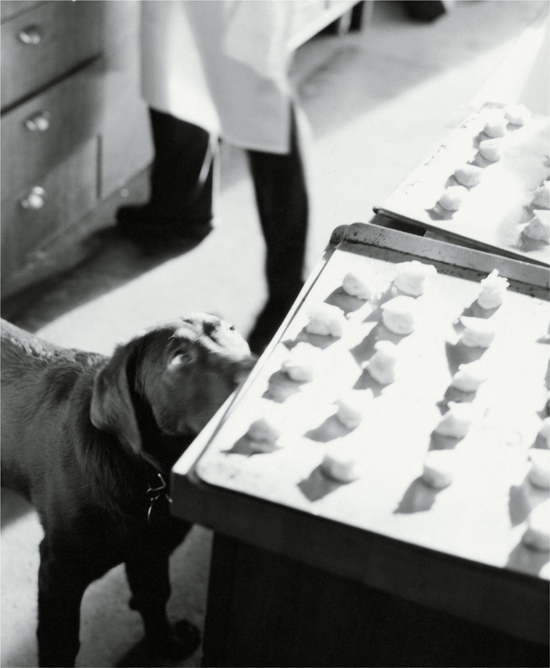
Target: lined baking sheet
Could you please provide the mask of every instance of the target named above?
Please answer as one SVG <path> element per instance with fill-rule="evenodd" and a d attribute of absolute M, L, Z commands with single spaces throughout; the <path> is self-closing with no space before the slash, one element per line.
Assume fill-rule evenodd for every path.
<path fill-rule="evenodd" d="M 511 257 L 550 265 L 550 247 L 547 243 L 526 238 L 521 232 L 523 225 L 533 218 L 532 194 L 550 175 L 550 118 L 534 114 L 523 127 L 508 124 L 506 135 L 503 139 L 503 156 L 498 162 L 489 162 L 479 154 L 479 142 L 490 138 L 482 132 L 491 110 L 504 107 L 499 104 L 487 104 L 474 112 L 457 128 L 447 138 L 422 165 L 413 172 L 375 211 L 399 220 L 418 223 L 427 229 L 442 233 L 448 238 L 458 238 L 475 242 L 476 247 L 500 252 Z M 438 201 L 445 188 L 460 185 L 453 175 L 456 168 L 468 162 L 484 169 L 480 184 L 470 188 L 467 198 L 458 211 L 450 212 L 439 206 Z"/>
<path fill-rule="evenodd" d="M 256 377 L 206 449 L 195 470 L 205 482 L 460 557 L 549 578 L 548 553 L 537 553 L 522 546 L 528 512 L 548 497 L 548 492 L 533 487 L 526 478 L 529 470 L 528 452 L 535 442 L 546 409 L 550 311 L 542 289 L 512 280 L 503 305 L 493 312 L 480 312 L 476 304 L 480 279 L 488 274 L 486 254 L 484 271 L 454 267 L 441 256 L 448 247 L 449 257 L 458 252 L 452 245 L 433 242 L 442 261 L 433 261 L 377 245 L 345 244 L 335 251 Z M 346 272 L 367 265 L 376 273 L 383 300 L 391 297 L 396 263 L 411 259 L 433 263 L 438 271 L 417 301 L 418 313 L 415 332 L 403 337 L 392 334 L 381 324 L 379 303 L 372 305 L 347 295 L 340 289 Z M 490 376 L 476 393 L 466 395 L 449 390 L 451 377 L 466 353 L 457 343 L 462 329 L 456 320 L 463 314 L 490 317 L 496 328 L 495 340 L 483 355 Z M 420 480 L 427 450 L 455 445 L 458 459 L 455 480 L 448 488 L 436 492 Z M 478 416 L 466 437 L 457 443 L 445 443 L 433 433 L 449 400 L 472 402 Z M 292 382 L 280 369 L 291 348 L 299 341 L 308 341 L 320 349 L 320 359 L 313 382 L 300 384 Z M 344 337 L 337 339 L 305 333 L 310 307 L 324 301 L 343 308 L 348 321 Z M 396 382 L 384 387 L 374 382 L 362 367 L 373 354 L 376 341 L 387 339 L 397 344 L 399 353 Z M 356 430 L 346 430 L 335 417 L 337 399 L 349 389 L 372 389 L 374 398 L 365 409 L 363 421 Z M 318 470 L 326 452 L 336 447 L 354 454 L 362 477 L 348 485 L 331 481 Z M 244 436 L 252 422 L 262 415 L 281 432 L 278 451 L 250 455 Z M 387 231 L 376 230 L 371 234 L 383 236 Z"/>

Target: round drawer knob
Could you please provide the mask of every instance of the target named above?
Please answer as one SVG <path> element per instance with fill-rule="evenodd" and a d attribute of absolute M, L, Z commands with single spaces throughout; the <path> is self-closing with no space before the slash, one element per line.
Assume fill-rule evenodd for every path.
<path fill-rule="evenodd" d="M 51 116 L 48 111 L 42 111 L 30 117 L 25 121 L 25 125 L 28 130 L 34 132 L 44 132 L 49 129 Z"/>
<path fill-rule="evenodd" d="M 26 209 L 38 210 L 44 207 L 45 201 L 46 192 L 42 187 L 36 186 L 31 189 L 27 196 L 22 199 L 21 202 L 22 207 Z"/>
<path fill-rule="evenodd" d="M 22 43 L 33 46 L 40 44 L 42 40 L 42 35 L 40 31 L 37 26 L 32 25 L 25 28 L 21 30 L 18 34 L 18 38 Z"/>

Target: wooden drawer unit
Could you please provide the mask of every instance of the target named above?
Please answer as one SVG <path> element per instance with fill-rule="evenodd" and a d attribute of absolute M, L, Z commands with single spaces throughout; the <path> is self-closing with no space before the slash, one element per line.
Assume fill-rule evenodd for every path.
<path fill-rule="evenodd" d="M 87 2 L 46 2 L 3 22 L 1 29 L 1 51 L 3 64 L 1 77 L 2 95 L 2 109 L 8 108 L 100 53 L 101 49 L 100 29 L 104 12 L 101 6 L 105 3 Z"/>
<path fill-rule="evenodd" d="M 101 121 L 102 105 L 102 81 L 95 67 L 90 66 L 43 93 L 20 105 L 4 116 L 2 120 L 2 155 L 9 165 L 9 169 L 2 170 L 2 198 L 9 196 L 15 191 L 19 191 L 67 158 L 78 146 L 98 132 Z"/>
<path fill-rule="evenodd" d="M 41 179 L 34 181 L 24 189 L 2 200 L 2 278 L 31 262 L 41 261 L 41 244 L 62 233 L 65 228 L 91 210 L 97 204 L 97 160 L 98 142 L 95 136 L 78 149 Z"/>
<path fill-rule="evenodd" d="M 93 231 L 111 224 L 120 199 L 117 189 L 124 186 L 146 167 L 152 155 L 147 110 L 140 94 L 139 75 L 139 3 L 132 0 L 121 2 L 57 1 L 51 2 L 0 2 L 2 41 L 2 300 L 49 276 L 68 269 L 85 257 L 85 240 Z"/>

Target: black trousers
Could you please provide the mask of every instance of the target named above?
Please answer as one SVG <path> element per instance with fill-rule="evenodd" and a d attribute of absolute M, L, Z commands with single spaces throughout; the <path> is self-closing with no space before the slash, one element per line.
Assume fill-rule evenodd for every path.
<path fill-rule="evenodd" d="M 250 150 L 246 151 L 261 225 L 266 245 L 266 276 L 270 300 L 276 300 L 289 308 L 301 287 L 308 223 L 308 197 L 304 167 L 300 150 L 295 113 L 292 109 L 289 153 L 284 155 Z M 212 138 L 204 129 L 151 108 L 150 115 L 155 155 L 151 176 L 151 198 L 148 205 L 149 219 L 154 225 L 155 233 L 185 237 L 185 227 L 210 222 L 213 216 L 214 175 L 219 154 L 213 149 Z"/>

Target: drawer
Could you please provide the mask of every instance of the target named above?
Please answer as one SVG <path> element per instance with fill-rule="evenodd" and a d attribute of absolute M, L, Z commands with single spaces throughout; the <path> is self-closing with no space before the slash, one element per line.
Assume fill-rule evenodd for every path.
<path fill-rule="evenodd" d="M 105 9 L 102 2 L 88 2 L 79 0 L 79 2 L 46 2 L 3 23 L 1 27 L 1 44 L 2 66 L 1 78 L 2 96 L 2 108 L 11 107 L 18 101 L 27 97 L 99 53 L 101 48 L 100 30 Z"/>
<path fill-rule="evenodd" d="M 93 64 L 44 93 L 17 107 L 2 118 L 1 154 L 3 167 L 1 177 L 3 197 L 19 191 L 27 184 L 39 178 L 68 157 L 77 147 L 96 133 L 101 122 L 103 103 L 103 81 L 101 72 Z"/>
<path fill-rule="evenodd" d="M 92 138 L 70 157 L 41 179 L 30 183 L 28 187 L 10 196 L 2 198 L 2 275 L 5 276 L 33 260 L 32 255 L 43 242 L 62 232 L 62 230 L 79 219 L 97 204 L 97 184 L 98 142 L 97 138 Z"/>

